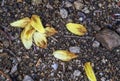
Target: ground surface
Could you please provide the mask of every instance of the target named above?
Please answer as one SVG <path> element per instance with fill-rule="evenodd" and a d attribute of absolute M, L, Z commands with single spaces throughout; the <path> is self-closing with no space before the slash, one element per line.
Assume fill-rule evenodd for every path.
<path fill-rule="evenodd" d="M 116 47 L 114 50 L 110 51 L 100 44 L 100 46 L 93 46 L 94 41 L 96 41 L 95 36 L 95 34 L 101 30 L 101 29 L 106 28 L 112 29 L 114 32 L 119 26 L 120 28 L 119 24 L 112 20 L 112 15 L 116 13 L 120 13 L 120 9 L 119 7 L 120 5 L 117 0 L 79 0 L 77 1 L 80 1 L 79 5 L 81 4 L 82 6 L 78 8 L 77 7 L 75 3 L 76 0 L 43 0 L 43 2 L 40 1 L 42 0 L 35 0 L 40 2 L 37 5 L 34 1 L 28 0 L 18 0 L 18 3 L 16 0 L 4 0 L 4 2 L 0 0 L 0 5 L 1 3 L 0 10 L 0 72 L 0 81 L 5 81 L 6 77 L 1 74 L 1 72 L 6 74 L 6 75 L 11 77 L 12 81 L 21 81 L 26 78 L 25 77 L 27 74 L 31 80 L 30 81 L 43 81 L 88 81 L 88 80 L 84 71 L 83 67 L 84 63 L 89 61 L 92 63 L 94 70 L 96 76 L 98 81 L 119 81 L 120 79 L 120 47 Z M 58 33 L 53 36 L 48 38 L 48 46 L 46 49 L 42 49 L 33 45 L 31 49 L 27 50 L 24 47 L 20 39 L 20 34 L 22 30 L 23 29 L 11 27 L 10 23 L 16 20 L 26 17 L 31 17 L 32 13 L 40 16 L 42 20 L 44 27 L 47 23 L 48 24 L 52 25 L 57 31 L 58 29 Z M 69 48 L 75 46 L 76 46 L 80 48 L 79 54 L 78 52 L 79 57 L 68 62 L 63 62 L 57 59 L 52 55 L 53 51 L 60 49 L 69 50 Z M 75 35 L 71 33 L 66 29 L 65 24 L 69 22 L 73 22 L 82 24 L 87 28 L 88 32 L 85 36 L 80 37 Z M 60 9 L 64 9 L 66 10 L 65 14 L 60 13 Z M 38 60 L 40 64 L 36 66 Z M 81 12 L 83 13 L 81 16 Z M 54 69 L 57 68 L 56 70 Z"/>

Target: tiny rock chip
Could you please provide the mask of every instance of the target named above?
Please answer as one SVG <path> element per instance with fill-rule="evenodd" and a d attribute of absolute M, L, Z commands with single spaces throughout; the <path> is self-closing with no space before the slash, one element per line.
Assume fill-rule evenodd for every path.
<path fill-rule="evenodd" d="M 75 76 L 80 76 L 81 74 L 82 73 L 78 70 L 75 70 L 73 74 Z"/>
<path fill-rule="evenodd" d="M 113 31 L 109 29 L 103 29 L 103 30 L 96 34 L 96 39 L 105 47 L 109 50 L 112 50 L 116 47 L 120 46 L 120 36 L 118 34 Z"/>

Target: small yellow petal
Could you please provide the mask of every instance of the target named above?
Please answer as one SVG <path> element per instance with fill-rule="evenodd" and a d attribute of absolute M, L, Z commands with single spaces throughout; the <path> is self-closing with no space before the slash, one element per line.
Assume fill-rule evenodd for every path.
<path fill-rule="evenodd" d="M 32 38 L 33 34 L 35 31 L 36 30 L 29 25 L 31 24 L 28 24 L 22 32 L 21 34 L 21 38 L 22 42 L 26 49 L 30 49 L 30 48 L 32 45 Z"/>
<path fill-rule="evenodd" d="M 33 37 L 34 39 L 35 44 L 40 47 L 42 48 L 46 48 L 47 46 L 47 42 L 46 35 L 42 33 L 38 32 L 35 32 Z"/>
<path fill-rule="evenodd" d="M 87 31 L 85 27 L 83 25 L 74 23 L 70 23 L 66 24 L 67 29 L 74 34 L 82 36 L 83 34 L 84 36 Z"/>
<path fill-rule="evenodd" d="M 32 15 L 31 20 L 31 24 L 35 29 L 41 33 L 45 33 L 45 30 L 43 26 L 39 16 L 35 15 Z"/>
<path fill-rule="evenodd" d="M 24 28 L 30 21 L 30 18 L 26 17 L 25 18 L 18 20 L 14 22 L 10 23 L 11 26 Z"/>
<path fill-rule="evenodd" d="M 87 76 L 90 81 L 97 81 L 93 70 L 91 65 L 90 62 L 86 62 L 84 66 L 85 71 Z"/>
<path fill-rule="evenodd" d="M 69 61 L 73 59 L 78 57 L 78 55 L 75 55 L 75 54 L 65 50 L 58 50 L 54 52 L 53 53 L 54 57 L 55 57 L 63 61 Z"/>
<path fill-rule="evenodd" d="M 45 31 L 46 36 L 50 36 L 55 34 L 56 33 L 58 32 L 52 27 L 47 27 L 46 26 Z"/>

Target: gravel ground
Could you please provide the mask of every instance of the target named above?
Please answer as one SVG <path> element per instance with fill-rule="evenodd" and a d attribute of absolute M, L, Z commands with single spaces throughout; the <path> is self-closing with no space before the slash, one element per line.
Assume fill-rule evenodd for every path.
<path fill-rule="evenodd" d="M 101 42 L 102 41 L 96 40 L 96 39 L 95 35 L 104 29 L 109 29 L 115 32 L 120 36 L 120 1 L 118 0 L 63 0 L 0 0 L 0 81 L 8 81 L 7 78 L 11 78 L 11 81 L 89 81 L 85 73 L 83 66 L 85 62 L 91 62 L 97 79 L 97 81 L 120 81 L 120 46 L 116 46 L 111 50 L 110 50 L 104 46 Z M 42 20 L 44 27 L 47 23 L 48 24 L 52 25 L 57 31 L 58 29 L 58 33 L 53 36 L 48 38 L 48 47 L 45 49 L 40 48 L 35 45 L 33 45 L 31 49 L 27 50 L 24 47 L 20 39 L 20 34 L 22 30 L 23 29 L 11 27 L 10 23 L 16 20 L 26 17 L 31 17 L 32 13 L 40 16 Z M 79 57 L 68 62 L 64 62 L 55 58 L 52 54 L 55 50 L 59 50 L 57 49 L 69 50 L 79 55 Z M 65 26 L 68 22 L 73 22 L 82 24 L 87 28 L 88 32 L 85 36 L 77 36 L 71 33 L 67 30 Z M 120 40 L 119 38 L 117 44 L 119 45 Z M 110 39 L 108 40 L 112 40 L 114 39 Z"/>

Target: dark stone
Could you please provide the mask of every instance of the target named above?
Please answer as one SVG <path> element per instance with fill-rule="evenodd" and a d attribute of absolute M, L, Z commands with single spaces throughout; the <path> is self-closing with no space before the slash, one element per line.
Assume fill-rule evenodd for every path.
<path fill-rule="evenodd" d="M 120 36 L 115 32 L 109 29 L 103 29 L 103 30 L 96 34 L 96 39 L 105 47 L 109 50 L 111 50 L 115 48 L 116 47 L 120 46 Z"/>

